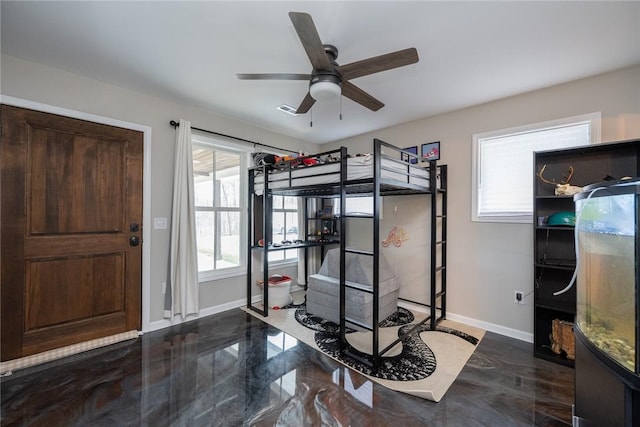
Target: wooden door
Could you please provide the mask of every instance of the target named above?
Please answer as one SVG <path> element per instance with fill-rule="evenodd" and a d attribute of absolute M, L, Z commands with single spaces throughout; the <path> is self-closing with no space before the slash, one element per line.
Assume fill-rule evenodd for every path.
<path fill-rule="evenodd" d="M 3 105 L 1 110 L 0 175 L 0 360 L 5 361 L 80 342 L 141 328 L 142 197 L 143 136 L 141 132 Z"/>

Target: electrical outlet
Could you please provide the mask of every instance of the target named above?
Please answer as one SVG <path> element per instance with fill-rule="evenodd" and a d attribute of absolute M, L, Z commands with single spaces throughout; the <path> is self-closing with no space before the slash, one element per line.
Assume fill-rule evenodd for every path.
<path fill-rule="evenodd" d="M 514 303 L 519 304 L 524 304 L 524 292 L 522 291 L 514 291 Z"/>
<path fill-rule="evenodd" d="M 166 282 L 162 282 L 162 293 L 163 295 L 166 294 Z"/>

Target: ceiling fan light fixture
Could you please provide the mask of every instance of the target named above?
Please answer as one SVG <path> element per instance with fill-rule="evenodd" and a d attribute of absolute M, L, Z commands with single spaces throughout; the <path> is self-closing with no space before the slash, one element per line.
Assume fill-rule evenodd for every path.
<path fill-rule="evenodd" d="M 310 93 L 313 98 L 317 101 L 322 101 L 331 99 L 335 99 L 341 95 L 341 89 L 339 85 L 335 83 L 331 82 L 318 82 L 310 86 Z"/>
<path fill-rule="evenodd" d="M 341 95 L 341 91 L 340 80 L 336 76 L 330 75 L 321 75 L 313 78 L 309 89 L 310 96 L 317 101 L 321 101 L 325 100 L 334 99 Z"/>

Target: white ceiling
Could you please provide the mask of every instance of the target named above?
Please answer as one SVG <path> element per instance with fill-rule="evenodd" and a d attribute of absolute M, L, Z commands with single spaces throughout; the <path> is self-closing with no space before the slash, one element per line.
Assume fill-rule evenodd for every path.
<path fill-rule="evenodd" d="M 119 2 L 1 1 L 1 45 L 2 53 L 55 67 L 125 88 L 195 106 L 300 139 L 318 143 L 327 142 L 640 63 L 640 2 L 510 2 L 308 1 L 286 2 L 277 1 Z M 339 65 L 410 47 L 418 49 L 419 63 L 351 81 L 387 105 L 376 113 L 342 97 L 343 120 L 339 120 L 340 101 L 317 102 L 312 109 L 313 127 L 309 127 L 311 114 L 292 116 L 275 109 L 283 103 L 297 108 L 309 88 L 306 81 L 256 81 L 238 80 L 235 73 L 310 73 L 311 66 L 287 13 L 291 11 L 311 13 L 323 43 L 333 44 L 339 48 Z"/>

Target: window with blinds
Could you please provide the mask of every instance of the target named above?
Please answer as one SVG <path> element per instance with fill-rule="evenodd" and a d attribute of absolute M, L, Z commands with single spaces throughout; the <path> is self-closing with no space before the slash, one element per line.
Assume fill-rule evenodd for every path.
<path fill-rule="evenodd" d="M 531 222 L 533 205 L 533 152 L 574 147 L 599 142 L 600 126 L 600 113 L 586 115 L 487 133 L 473 135 L 473 155 L 472 220 L 492 222 Z"/>

